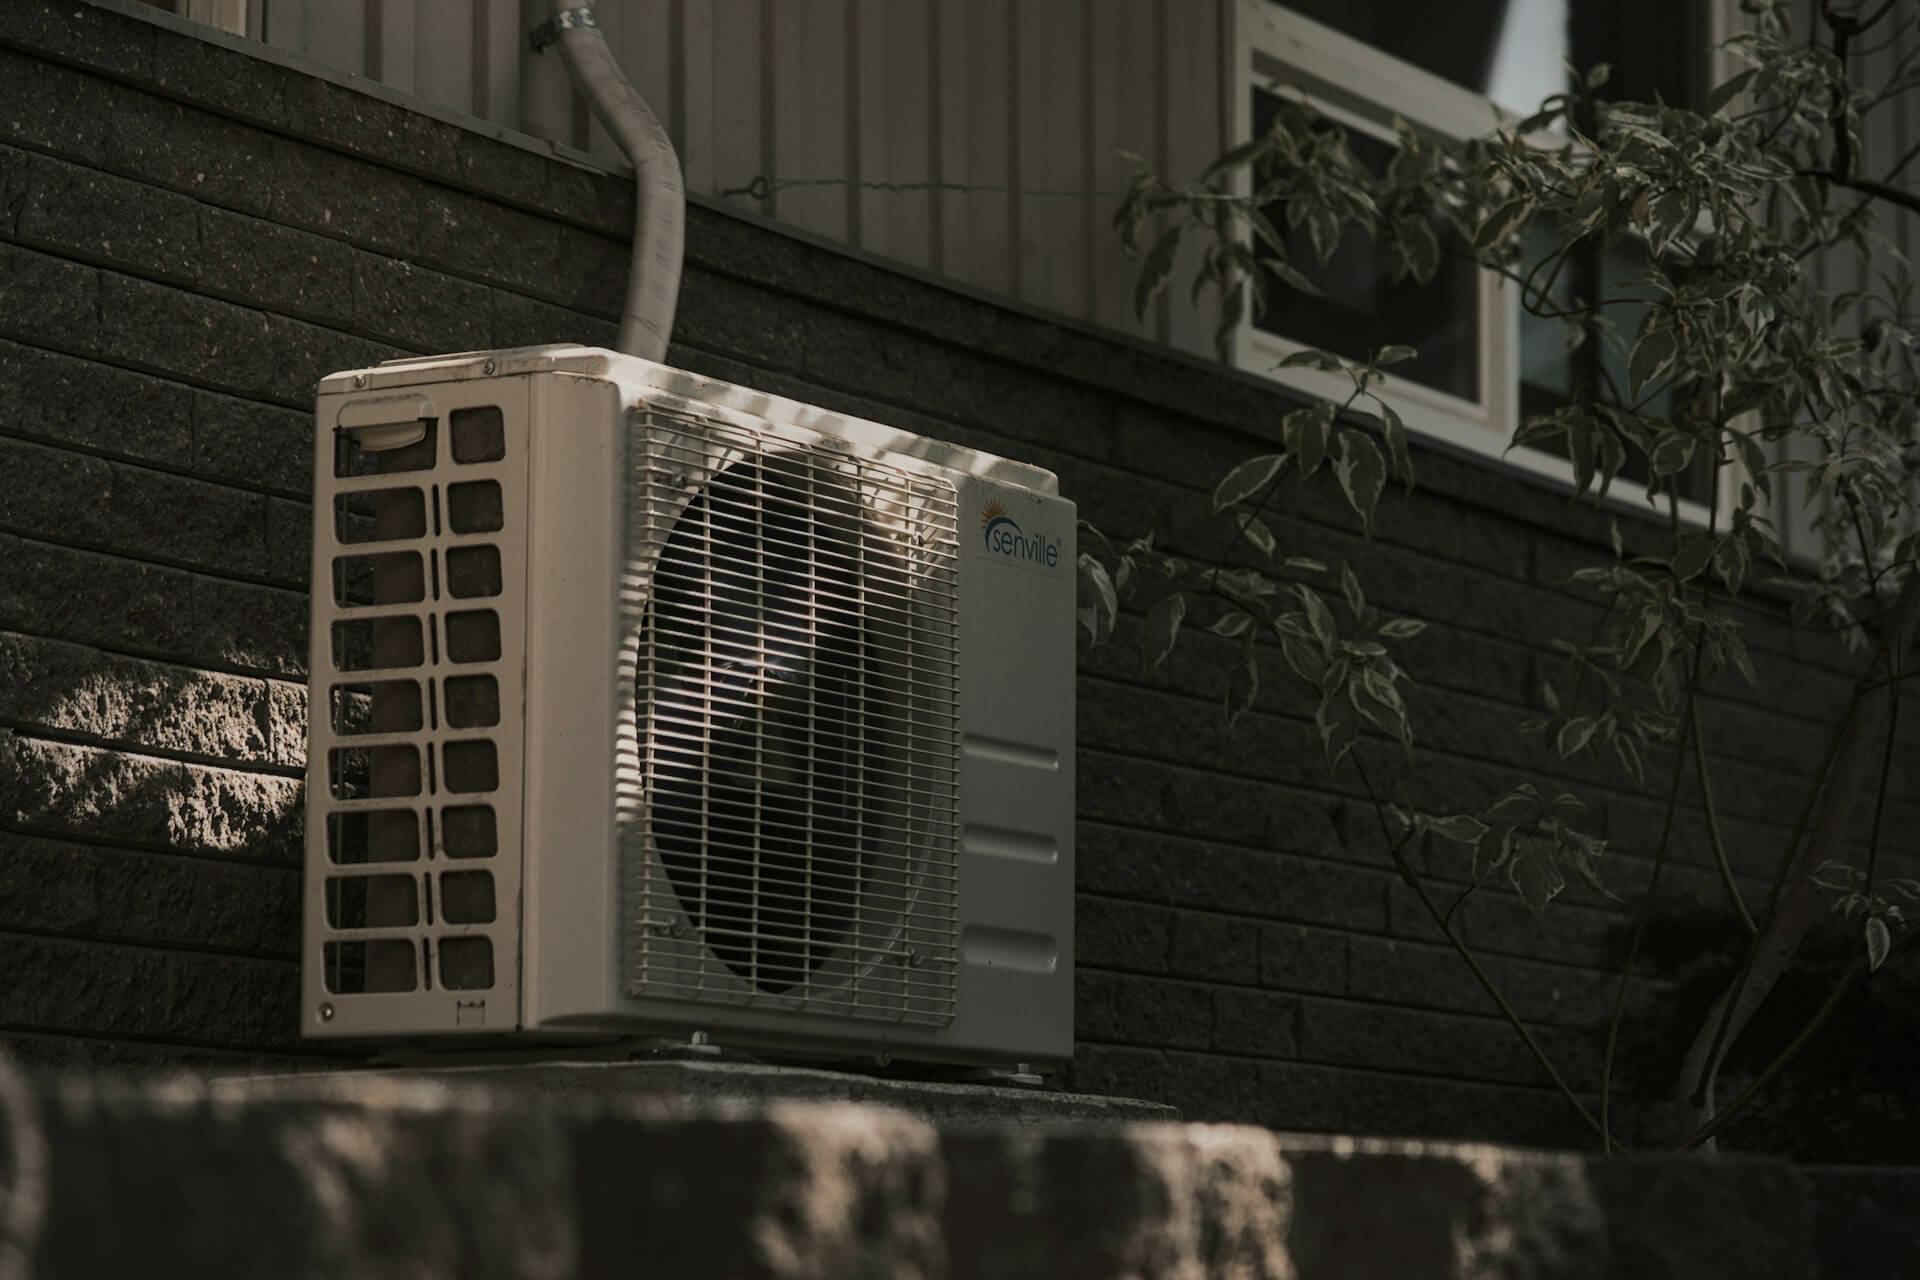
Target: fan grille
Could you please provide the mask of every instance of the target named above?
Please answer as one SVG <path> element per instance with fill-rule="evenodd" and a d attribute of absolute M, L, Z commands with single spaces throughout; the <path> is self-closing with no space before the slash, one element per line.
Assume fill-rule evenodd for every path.
<path fill-rule="evenodd" d="M 636 420 L 629 499 L 629 578 L 634 782 L 630 851 L 632 923 L 629 994 L 756 1005 L 942 1025 L 952 1018 L 955 961 L 957 513 L 952 486 L 830 447 L 655 407 Z"/>

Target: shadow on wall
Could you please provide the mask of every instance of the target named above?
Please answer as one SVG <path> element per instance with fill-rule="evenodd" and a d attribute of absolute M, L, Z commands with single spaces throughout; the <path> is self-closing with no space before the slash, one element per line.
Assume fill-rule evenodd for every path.
<path fill-rule="evenodd" d="M 0 681 L 0 973 L 0 1038 L 28 1061 L 68 1064 L 177 1065 L 296 1050 L 305 693 L 281 680 L 126 656 L 90 644 L 33 634 L 34 610 L 0 607 Z M 54 575 L 40 585 L 79 598 L 88 590 L 57 558 L 107 561 L 109 557 L 54 550 L 24 571 Z"/>

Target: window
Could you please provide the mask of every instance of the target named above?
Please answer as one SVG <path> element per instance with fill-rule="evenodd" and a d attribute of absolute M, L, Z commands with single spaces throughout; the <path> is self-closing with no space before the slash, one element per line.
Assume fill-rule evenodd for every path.
<path fill-rule="evenodd" d="M 1390 156 L 1395 116 L 1439 138 L 1464 140 L 1533 110 L 1543 98 L 1564 88 L 1563 61 L 1613 64 L 1609 96 L 1698 102 L 1710 77 L 1708 50 L 1719 36 L 1721 0 L 1462 0 L 1444 5 L 1412 5 L 1393 0 L 1238 0 L 1234 45 L 1238 137 L 1254 136 L 1290 98 L 1345 125 L 1356 157 L 1374 167 Z M 1595 352 L 1566 353 L 1561 324 L 1525 315 L 1515 289 L 1461 258 L 1447 257 L 1432 283 L 1395 282 L 1365 236 L 1352 234 L 1324 267 L 1305 271 L 1325 297 L 1275 288 L 1259 321 L 1243 320 L 1235 343 L 1235 363 L 1311 392 L 1345 398 L 1345 379 L 1304 368 L 1273 369 L 1282 358 L 1306 346 L 1357 359 L 1390 342 L 1414 346 L 1421 356 L 1393 369 L 1384 390 L 1411 429 L 1432 439 L 1498 457 L 1523 417 L 1562 405 L 1609 372 Z M 1587 296 L 1633 274 L 1635 250 L 1629 245 L 1586 256 L 1559 285 Z M 1515 466 L 1570 482 L 1571 466 L 1549 451 L 1523 447 L 1503 456 Z M 1704 466 L 1677 486 L 1684 498 L 1704 500 L 1711 473 Z M 1705 522 L 1704 501 L 1682 501 L 1683 515 Z M 1315 260 L 1302 244 L 1294 265 Z"/>
<path fill-rule="evenodd" d="M 221 29 L 235 35 L 245 36 L 251 31 L 256 33 L 263 29 L 258 16 L 262 0 L 140 0 L 144 4 L 162 11 Z"/>

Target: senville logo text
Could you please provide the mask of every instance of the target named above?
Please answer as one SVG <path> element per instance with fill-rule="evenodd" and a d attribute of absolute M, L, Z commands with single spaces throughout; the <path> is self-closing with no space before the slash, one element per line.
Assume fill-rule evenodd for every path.
<path fill-rule="evenodd" d="M 1026 534 L 997 500 L 990 500 L 982 510 L 983 543 L 987 551 L 1017 562 L 1054 568 L 1059 562 L 1061 543 L 1040 533 Z"/>

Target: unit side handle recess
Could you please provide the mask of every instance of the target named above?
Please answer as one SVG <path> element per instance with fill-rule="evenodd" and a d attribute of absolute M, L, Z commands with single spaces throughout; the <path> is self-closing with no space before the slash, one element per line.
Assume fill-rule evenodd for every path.
<path fill-rule="evenodd" d="M 426 395 L 412 393 L 350 400 L 340 408 L 336 430 L 351 435 L 360 449 L 378 452 L 404 447 L 421 441 L 426 433 L 426 422 L 439 416 L 433 403 Z"/>

